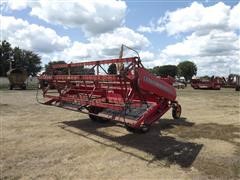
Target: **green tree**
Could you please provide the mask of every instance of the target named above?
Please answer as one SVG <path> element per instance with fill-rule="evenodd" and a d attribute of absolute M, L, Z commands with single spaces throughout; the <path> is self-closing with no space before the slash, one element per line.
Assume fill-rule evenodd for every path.
<path fill-rule="evenodd" d="M 197 68 L 196 64 L 190 61 L 184 61 L 180 63 L 179 63 L 177 67 L 178 69 L 178 74 L 179 76 L 183 76 L 187 81 L 192 79 L 193 76 L 197 74 Z"/>
<path fill-rule="evenodd" d="M 148 71 L 155 75 L 159 75 L 159 66 L 156 66 L 150 69 L 148 69 Z"/>
<path fill-rule="evenodd" d="M 66 64 L 66 62 L 62 60 L 58 60 L 60 61 L 52 61 L 47 63 L 49 64 L 45 64 L 45 72 L 50 73 L 51 75 L 52 71 L 51 66 L 57 64 Z M 56 70 L 60 72 L 63 74 L 67 74 L 68 72 L 67 68 L 61 68 L 59 69 Z"/>
<path fill-rule="evenodd" d="M 160 66 L 158 69 L 158 75 L 161 76 L 165 76 L 163 77 L 170 76 L 174 78 L 177 74 L 177 66 L 173 65 L 163 65 L 165 66 Z"/>
<path fill-rule="evenodd" d="M 31 75 L 36 76 L 37 74 L 41 69 L 41 60 L 40 56 L 36 54 L 31 51 L 23 50 L 18 47 L 16 47 L 13 49 L 14 59 L 14 68 L 23 68 L 27 70 L 28 75 Z"/>
<path fill-rule="evenodd" d="M 52 61 L 47 63 L 49 64 L 45 64 L 45 71 L 49 71 L 52 65 L 59 64 L 66 64 L 66 62 L 62 60 L 58 60 L 60 61 Z"/>
<path fill-rule="evenodd" d="M 170 76 L 175 77 L 177 74 L 177 67 L 174 65 L 166 65 L 162 66 L 156 66 L 153 68 L 148 70 L 152 73 L 158 76 L 165 76 L 163 77 Z"/>
<path fill-rule="evenodd" d="M 149 68 L 147 69 L 150 73 L 154 74 L 153 68 Z"/>
<path fill-rule="evenodd" d="M 210 79 L 211 77 L 207 75 L 200 77 L 203 79 Z"/>
<path fill-rule="evenodd" d="M 9 64 L 10 58 L 11 58 L 13 54 L 11 46 L 11 44 L 9 43 L 5 40 L 1 42 L 0 45 L 0 53 L 1 57 L 0 64 L 0 76 L 6 76 L 6 73 L 9 69 Z"/>
<path fill-rule="evenodd" d="M 13 68 L 23 68 L 27 70 L 28 75 L 30 75 L 30 74 L 34 76 L 41 70 L 41 59 L 39 55 L 31 51 L 24 50 L 19 48 L 19 47 L 12 48 L 10 43 L 5 40 L 0 43 L 1 62 L 0 60 L 0 76 L 6 76 L 6 72 L 9 70 L 10 66 L 10 60 L 13 62 L 12 65 Z"/>

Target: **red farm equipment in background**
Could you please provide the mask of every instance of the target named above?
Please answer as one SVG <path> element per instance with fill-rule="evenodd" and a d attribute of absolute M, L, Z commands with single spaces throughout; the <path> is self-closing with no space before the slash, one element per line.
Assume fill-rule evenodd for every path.
<path fill-rule="evenodd" d="M 168 78 L 159 78 L 147 71 L 143 66 L 139 57 L 133 57 L 123 58 L 121 54 L 119 59 L 101 60 L 76 63 L 52 65 L 51 73 L 44 73 L 39 77 L 40 87 L 42 91 L 43 98 L 42 103 L 46 105 L 52 105 L 63 108 L 88 114 L 93 121 L 104 122 L 111 120 L 117 121 L 123 123 L 128 130 L 134 132 L 144 132 L 148 131 L 150 126 L 162 116 L 172 107 L 172 118 L 180 118 L 181 112 L 181 107 L 176 100 L 176 91 L 172 84 L 172 80 Z M 71 68 L 83 68 L 88 67 L 86 68 L 92 72 L 90 74 L 86 73 L 83 75 L 71 75 Z M 118 67 L 122 67 L 117 74 L 110 74 L 104 69 L 111 64 L 115 64 Z M 66 74 L 58 73 L 60 69 L 65 69 Z M 54 89 L 49 88 L 54 86 Z"/>
<path fill-rule="evenodd" d="M 237 74 L 229 74 L 229 76 L 227 78 L 223 77 L 222 78 L 222 87 L 227 88 L 236 88 L 234 89 L 238 90 L 240 85 L 239 82 L 239 75 Z"/>
<path fill-rule="evenodd" d="M 195 89 L 205 89 L 220 90 L 221 88 L 221 78 L 215 77 L 214 76 L 210 78 L 207 78 L 203 79 L 205 78 L 193 79 L 191 81 L 191 86 Z"/>

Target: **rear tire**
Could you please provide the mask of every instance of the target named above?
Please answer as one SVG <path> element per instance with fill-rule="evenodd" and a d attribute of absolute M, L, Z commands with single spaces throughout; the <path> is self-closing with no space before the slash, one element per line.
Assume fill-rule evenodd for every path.
<path fill-rule="evenodd" d="M 149 131 L 150 127 L 150 125 L 147 125 L 145 124 L 141 126 L 140 129 L 141 133 L 147 133 Z"/>
<path fill-rule="evenodd" d="M 95 122 L 101 123 L 105 123 L 109 122 L 109 119 L 104 118 L 93 115 L 89 115 L 90 119 Z"/>
<path fill-rule="evenodd" d="M 89 113 L 89 117 L 92 121 L 101 123 L 105 123 L 109 121 L 109 119 L 104 118 L 96 116 L 100 111 L 101 113 L 102 109 L 102 108 L 92 106 L 89 108 L 89 112 L 92 113 L 96 114 L 96 115 L 90 114 Z"/>
<path fill-rule="evenodd" d="M 175 119 L 179 119 L 181 115 L 181 105 L 179 104 L 173 104 L 172 111 L 172 117 Z"/>
<path fill-rule="evenodd" d="M 129 132 L 135 133 L 137 129 L 134 128 L 128 125 L 125 125 L 126 130 Z"/>
<path fill-rule="evenodd" d="M 235 90 L 238 91 L 240 91 L 240 86 L 236 86 Z"/>
<path fill-rule="evenodd" d="M 131 127 L 133 126 L 125 125 L 127 131 L 134 133 L 139 133 L 140 134 L 147 133 L 149 131 L 150 127 L 149 125 L 142 125 L 139 129 L 135 128 Z"/>
<path fill-rule="evenodd" d="M 26 90 L 26 85 L 22 85 L 22 90 Z"/>

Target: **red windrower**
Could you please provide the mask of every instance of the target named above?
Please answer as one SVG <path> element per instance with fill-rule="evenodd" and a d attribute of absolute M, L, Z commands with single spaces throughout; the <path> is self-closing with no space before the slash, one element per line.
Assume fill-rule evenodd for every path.
<path fill-rule="evenodd" d="M 124 58 L 105 60 L 83 62 L 79 63 L 61 64 L 52 65 L 51 73 L 42 74 L 39 78 L 40 86 L 45 100 L 43 104 L 55 106 L 88 114 L 91 119 L 95 121 L 106 122 L 109 120 L 117 121 L 125 124 L 126 128 L 131 131 L 139 130 L 143 132 L 146 132 L 152 124 L 158 120 L 172 107 L 172 112 L 173 118 L 179 118 L 181 113 L 181 107 L 176 100 L 176 89 L 172 86 L 173 80 L 172 78 L 163 78 L 153 75 L 144 68 L 139 57 L 130 57 L 128 58 Z M 108 64 L 124 64 L 126 68 L 122 68 L 117 74 L 108 74 L 104 67 Z M 91 67 L 91 74 L 87 73 L 83 75 L 74 75 L 70 72 L 72 68 L 81 68 L 85 66 Z M 65 75 L 61 75 L 59 69 L 65 69 Z"/>

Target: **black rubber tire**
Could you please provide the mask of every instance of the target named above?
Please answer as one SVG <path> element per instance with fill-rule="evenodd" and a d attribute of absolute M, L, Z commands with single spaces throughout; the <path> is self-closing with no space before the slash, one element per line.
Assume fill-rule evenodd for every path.
<path fill-rule="evenodd" d="M 22 85 L 22 90 L 26 90 L 26 85 Z"/>
<path fill-rule="evenodd" d="M 180 104 L 174 104 L 172 108 L 172 117 L 175 119 L 179 119 L 181 117 L 181 113 L 182 109 Z"/>
<path fill-rule="evenodd" d="M 92 121 L 100 123 L 105 123 L 109 122 L 109 119 L 103 118 L 96 116 L 90 114 L 89 116 Z"/>
<path fill-rule="evenodd" d="M 104 118 L 100 117 L 90 114 L 89 113 L 89 117 L 92 121 L 96 122 L 103 123 L 109 122 L 109 119 Z M 92 113 L 97 114 L 102 111 L 102 109 L 97 107 L 92 106 L 89 108 L 89 112 Z"/>
<path fill-rule="evenodd" d="M 9 90 L 13 90 L 13 85 L 10 85 L 9 88 Z"/>
<path fill-rule="evenodd" d="M 140 128 L 141 133 L 147 133 L 149 131 L 150 127 L 149 125 L 142 125 Z"/>
<path fill-rule="evenodd" d="M 127 131 L 134 133 L 139 133 L 140 134 L 147 133 L 149 131 L 150 127 L 149 125 L 143 125 L 138 129 L 132 127 L 128 125 L 125 126 Z"/>
<path fill-rule="evenodd" d="M 129 132 L 136 133 L 137 129 L 134 128 L 128 125 L 125 125 L 126 130 Z"/>

